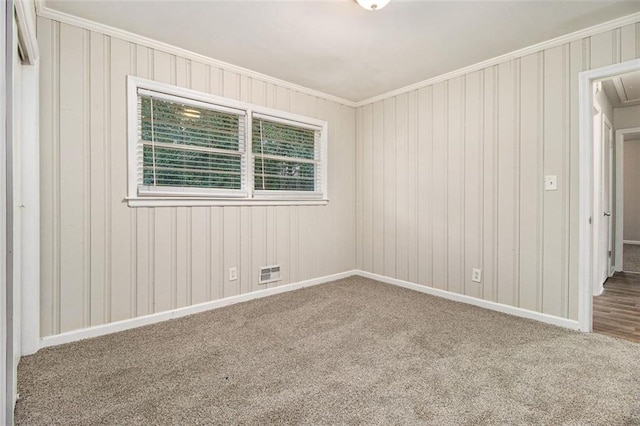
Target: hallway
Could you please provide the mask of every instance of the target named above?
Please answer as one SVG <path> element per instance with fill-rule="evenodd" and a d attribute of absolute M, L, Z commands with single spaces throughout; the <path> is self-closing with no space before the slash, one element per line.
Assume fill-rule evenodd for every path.
<path fill-rule="evenodd" d="M 640 274 L 628 273 L 617 273 L 606 281 L 603 294 L 593 298 L 593 331 L 615 337 L 640 342 Z"/>

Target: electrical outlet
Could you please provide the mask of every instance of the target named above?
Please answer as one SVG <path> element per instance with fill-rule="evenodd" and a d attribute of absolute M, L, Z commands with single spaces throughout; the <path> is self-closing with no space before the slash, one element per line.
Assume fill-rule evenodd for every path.
<path fill-rule="evenodd" d="M 232 267 L 230 268 L 229 269 L 229 281 L 233 281 L 237 280 L 237 269 L 236 267 Z"/>
<path fill-rule="evenodd" d="M 472 281 L 475 282 L 480 283 L 481 281 L 481 276 L 482 272 L 481 269 L 476 269 L 475 267 L 472 271 Z"/>

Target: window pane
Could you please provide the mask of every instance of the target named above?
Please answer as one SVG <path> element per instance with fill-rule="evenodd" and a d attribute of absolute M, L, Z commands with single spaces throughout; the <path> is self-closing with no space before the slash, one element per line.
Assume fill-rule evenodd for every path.
<path fill-rule="evenodd" d="M 254 119 L 252 126 L 253 152 L 258 154 L 315 160 L 315 132 L 312 130 L 300 128 L 294 126 L 266 121 L 261 119 Z"/>
<path fill-rule="evenodd" d="M 254 177 L 255 185 L 254 189 L 259 190 L 311 191 L 315 191 L 315 164 L 275 160 L 256 156 L 254 160 L 254 167 L 255 173 Z"/>
<path fill-rule="evenodd" d="M 162 148 L 144 145 L 144 158 L 143 179 L 144 185 L 151 186 L 157 186 L 241 189 L 241 155 L 228 155 L 204 152 Z M 155 151 L 155 163 L 153 155 Z"/>
<path fill-rule="evenodd" d="M 240 138 L 240 117 L 237 115 L 220 112 L 164 100 L 154 99 L 151 103 L 151 98 L 142 96 L 141 101 L 141 137 L 143 141 L 151 141 L 221 149 L 238 150 Z M 151 104 L 153 104 L 153 122 L 151 111 Z"/>
<path fill-rule="evenodd" d="M 244 117 L 227 113 L 146 96 L 140 96 L 139 112 L 140 136 L 143 147 L 143 162 L 142 166 L 143 182 L 144 186 L 169 187 L 207 188 L 238 190 L 242 188 L 242 154 L 239 150 L 244 137 Z M 223 150 L 227 152 L 211 152 L 211 150 Z"/>

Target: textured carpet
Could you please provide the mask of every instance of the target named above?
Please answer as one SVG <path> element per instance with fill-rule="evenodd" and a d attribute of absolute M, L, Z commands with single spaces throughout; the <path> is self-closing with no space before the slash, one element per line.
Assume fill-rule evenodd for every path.
<path fill-rule="evenodd" d="M 22 359 L 19 368 L 19 393 L 16 415 L 17 424 L 257 424 L 274 423 L 319 424 L 640 424 L 640 344 L 594 334 L 583 334 L 466 305 L 357 277 L 342 280 L 116 334 L 47 349 Z"/>
<path fill-rule="evenodd" d="M 636 272 L 640 273 L 640 245 L 630 244 L 624 244 L 623 251 L 623 271 Z"/>

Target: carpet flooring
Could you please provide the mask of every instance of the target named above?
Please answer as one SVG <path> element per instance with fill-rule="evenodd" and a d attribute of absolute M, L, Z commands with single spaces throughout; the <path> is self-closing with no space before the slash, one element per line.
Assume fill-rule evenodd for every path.
<path fill-rule="evenodd" d="M 640 273 L 640 245 L 630 244 L 624 244 L 623 249 L 623 271 L 635 272 Z"/>
<path fill-rule="evenodd" d="M 19 399 L 16 410 L 16 423 L 25 425 L 56 424 L 72 425 L 99 424 L 430 424 L 444 425 L 485 424 L 640 424 L 640 344 L 596 334 L 583 334 L 450 301 L 358 277 L 333 282 L 141 328 L 43 350 L 22 359 L 19 365 Z"/>

